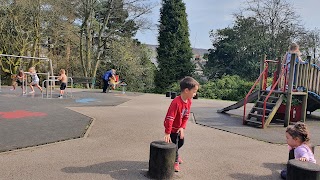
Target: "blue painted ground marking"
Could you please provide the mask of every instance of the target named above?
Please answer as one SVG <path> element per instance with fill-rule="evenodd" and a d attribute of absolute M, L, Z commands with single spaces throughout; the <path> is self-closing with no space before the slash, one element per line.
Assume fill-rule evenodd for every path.
<path fill-rule="evenodd" d="M 96 99 L 92 98 L 82 98 L 84 99 L 79 99 L 75 101 L 78 103 L 87 103 L 96 101 Z"/>

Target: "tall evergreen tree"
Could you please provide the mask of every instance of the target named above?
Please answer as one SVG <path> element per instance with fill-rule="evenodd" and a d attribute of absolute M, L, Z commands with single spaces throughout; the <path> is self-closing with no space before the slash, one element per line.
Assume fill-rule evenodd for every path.
<path fill-rule="evenodd" d="M 158 41 L 159 45 L 157 49 L 158 70 L 155 77 L 155 81 L 156 87 L 158 92 L 162 92 L 166 90 L 171 84 L 181 79 L 186 76 L 191 75 L 194 71 L 194 66 L 191 61 L 192 55 L 192 51 L 189 39 L 188 23 L 187 18 L 185 3 L 181 0 L 162 0 L 162 7 L 160 11 L 160 21 Z"/>

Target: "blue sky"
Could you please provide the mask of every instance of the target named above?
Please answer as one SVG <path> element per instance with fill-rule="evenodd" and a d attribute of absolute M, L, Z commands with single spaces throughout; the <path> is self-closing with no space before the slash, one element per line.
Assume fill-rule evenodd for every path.
<path fill-rule="evenodd" d="M 211 48 L 211 42 L 209 36 L 210 30 L 214 30 L 224 28 L 232 25 L 233 21 L 233 13 L 238 12 L 241 7 L 244 4 L 245 0 L 184 0 L 187 10 L 189 24 L 190 34 L 190 40 L 192 47 L 208 49 Z M 313 29 L 318 28 L 319 30 L 320 24 L 319 18 L 320 16 L 320 12 L 318 9 L 320 2 L 319 0 L 286 0 L 294 5 L 295 10 L 301 17 L 302 24 L 308 29 Z M 143 43 L 151 44 L 156 45 L 157 43 L 158 30 L 157 29 L 156 24 L 158 24 L 160 13 L 160 4 L 161 0 L 150 0 L 151 2 L 155 2 L 159 4 L 158 6 L 153 9 L 152 13 L 148 17 L 154 25 L 152 30 L 145 30 L 137 32 L 136 38 L 140 40 Z"/>

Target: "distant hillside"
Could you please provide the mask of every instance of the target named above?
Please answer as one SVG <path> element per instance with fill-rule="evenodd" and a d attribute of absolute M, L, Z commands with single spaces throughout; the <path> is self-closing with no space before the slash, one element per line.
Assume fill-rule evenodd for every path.
<path fill-rule="evenodd" d="M 194 48 L 192 48 L 192 51 L 194 55 L 198 54 L 198 55 L 202 56 L 207 53 L 209 53 L 208 49 Z"/>

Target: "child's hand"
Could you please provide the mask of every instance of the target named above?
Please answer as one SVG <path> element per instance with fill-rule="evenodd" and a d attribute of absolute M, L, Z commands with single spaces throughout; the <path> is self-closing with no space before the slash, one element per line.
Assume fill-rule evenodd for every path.
<path fill-rule="evenodd" d="M 171 135 L 166 133 L 164 137 L 164 141 L 168 143 L 171 143 L 172 142 L 170 136 Z"/>
<path fill-rule="evenodd" d="M 183 128 L 179 128 L 177 132 L 178 133 L 180 134 L 180 139 L 184 139 L 184 129 Z"/>
<path fill-rule="evenodd" d="M 303 157 L 299 158 L 300 161 L 307 161 L 307 158 Z"/>

